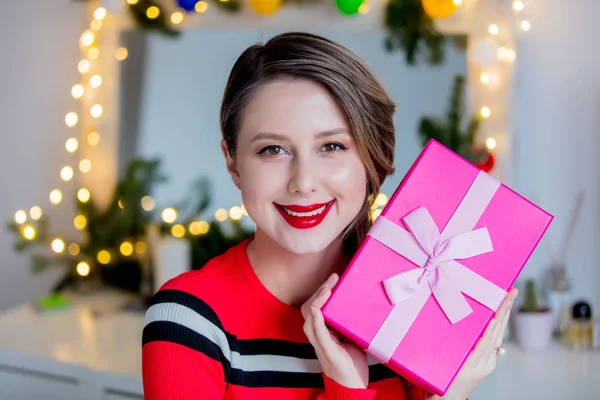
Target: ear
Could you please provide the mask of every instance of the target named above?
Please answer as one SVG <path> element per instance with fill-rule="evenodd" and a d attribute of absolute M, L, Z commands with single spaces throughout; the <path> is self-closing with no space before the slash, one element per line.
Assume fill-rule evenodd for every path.
<path fill-rule="evenodd" d="M 228 149 L 226 141 L 222 139 L 221 144 L 221 149 L 226 162 L 226 167 L 232 178 L 233 182 L 237 188 L 241 190 L 240 177 L 236 165 L 235 159 L 231 155 Z"/>

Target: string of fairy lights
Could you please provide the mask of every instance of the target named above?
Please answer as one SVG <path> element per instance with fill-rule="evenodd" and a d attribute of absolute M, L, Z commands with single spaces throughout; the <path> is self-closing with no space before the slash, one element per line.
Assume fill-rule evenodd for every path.
<path fill-rule="evenodd" d="M 93 13 L 93 17 L 88 29 L 81 34 L 79 41 L 82 57 L 77 66 L 81 81 L 72 87 L 70 93 L 74 100 L 82 100 L 87 92 L 99 90 L 105 82 L 100 74 L 94 72 L 94 62 L 100 58 L 100 51 L 98 45 L 104 20 L 110 15 L 105 7 L 98 7 Z M 91 127 L 84 127 L 77 111 L 69 111 L 65 116 L 64 120 L 67 127 L 74 128 L 81 125 L 78 137 L 69 137 L 65 143 L 65 148 L 68 153 L 75 154 L 83 146 L 96 147 L 100 142 L 101 136 L 93 123 L 102 117 L 104 110 L 101 104 L 94 103 L 87 110 L 91 119 Z M 165 207 L 160 214 L 162 221 L 171 225 L 170 233 L 177 238 L 183 238 L 188 232 L 193 235 L 202 235 L 208 233 L 210 225 L 207 221 L 199 220 L 191 222 L 187 227 L 178 222 L 178 211 L 173 207 Z M 21 235 L 28 240 L 34 240 L 37 234 L 35 224 L 27 221 L 39 221 L 43 214 L 42 206 L 35 205 L 27 212 L 23 209 L 17 211 L 14 216 L 15 222 L 21 225 Z M 520 31 L 527 32 L 532 28 L 527 18 L 526 0 L 514 0 L 512 6 L 516 25 Z M 214 219 L 219 222 L 224 222 L 229 219 L 237 221 L 248 215 L 243 205 L 232 207 L 228 210 L 220 207 L 214 214 Z M 72 256 L 77 256 L 80 251 L 79 245 L 74 242 L 67 244 L 61 237 L 54 237 L 50 243 L 50 248 L 56 253 L 68 252 Z M 134 253 L 143 254 L 146 250 L 146 244 L 140 241 L 133 243 L 125 240 L 120 247 L 120 253 L 124 256 L 129 256 Z M 479 74 L 479 81 L 485 87 L 492 87 L 498 83 L 498 75 L 495 71 L 482 68 Z M 497 51 L 497 59 L 503 63 L 512 63 L 516 57 L 516 51 L 506 46 L 500 46 Z M 383 193 L 379 193 L 371 209 L 371 216 L 373 220 L 377 218 L 388 201 L 388 197 Z M 73 181 L 76 171 L 72 165 L 65 165 L 60 170 L 60 178 L 65 184 Z M 50 191 L 49 198 L 51 205 L 58 206 L 63 200 L 63 192 L 59 186 Z M 79 158 L 77 168 L 81 174 L 88 174 L 92 168 L 92 161 L 87 158 Z M 88 188 L 82 187 L 77 190 L 77 200 L 86 204 L 91 198 L 92 194 Z M 156 206 L 154 199 L 148 195 L 141 199 L 141 205 L 144 210 L 150 212 L 154 210 Z M 102 264 L 110 264 L 112 254 L 107 250 L 100 250 L 97 255 L 97 261 Z M 77 272 L 82 276 L 88 276 L 92 266 L 86 261 L 80 261 L 77 266 Z M 120 46 L 111 57 L 120 62 L 128 58 L 128 49 Z M 85 216 L 78 214 L 73 219 L 74 227 L 79 230 L 85 230 L 87 223 Z M 485 119 L 491 118 L 493 111 L 490 106 L 483 104 L 479 110 L 480 115 Z M 176 11 L 171 14 L 170 19 L 173 24 L 183 23 L 184 12 Z M 488 36 L 493 37 L 499 36 L 500 30 L 499 24 L 493 23 L 488 26 Z M 146 14 L 151 19 L 159 17 L 160 9 L 156 7 L 148 7 Z M 489 151 L 496 147 L 497 143 L 495 136 L 489 136 L 484 142 Z M 206 1 L 197 1 L 195 9 L 197 13 L 204 13 L 208 8 Z M 140 0 L 123 0 L 132 6 Z M 462 6 L 463 0 L 451 0 L 458 6 Z M 367 6 L 360 11 L 364 13 L 369 11 Z"/>

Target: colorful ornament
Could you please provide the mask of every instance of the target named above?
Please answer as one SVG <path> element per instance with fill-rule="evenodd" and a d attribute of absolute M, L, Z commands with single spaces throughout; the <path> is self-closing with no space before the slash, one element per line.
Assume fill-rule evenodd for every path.
<path fill-rule="evenodd" d="M 187 12 L 191 12 L 195 11 L 195 7 L 199 0 L 177 0 L 177 3 L 180 8 Z"/>
<path fill-rule="evenodd" d="M 274 13 L 280 8 L 282 4 L 282 0 L 249 0 L 249 5 L 257 14 L 262 15 L 269 15 Z"/>
<path fill-rule="evenodd" d="M 440 19 L 449 17 L 455 13 L 458 7 L 453 0 L 422 0 L 422 6 L 426 14 L 430 17 L 434 19 Z"/>
<path fill-rule="evenodd" d="M 359 11 L 360 6 L 362 5 L 364 0 L 336 0 L 336 5 L 340 11 L 344 14 L 349 15 L 354 15 L 358 13 Z"/>
<path fill-rule="evenodd" d="M 487 173 L 489 173 L 493 168 L 495 164 L 495 158 L 493 154 L 491 152 L 487 151 L 487 156 L 482 157 L 479 161 L 475 162 L 474 165 L 479 168 L 483 171 Z M 481 147 L 476 147 L 474 150 L 475 152 L 479 152 L 481 151 Z"/>

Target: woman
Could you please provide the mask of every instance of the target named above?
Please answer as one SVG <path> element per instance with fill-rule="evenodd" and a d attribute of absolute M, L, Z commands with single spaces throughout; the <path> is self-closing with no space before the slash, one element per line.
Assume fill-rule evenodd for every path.
<path fill-rule="evenodd" d="M 254 45 L 245 50 L 233 67 L 224 94 L 221 111 L 222 149 L 230 176 L 241 193 L 247 212 L 256 224 L 256 235 L 206 264 L 201 270 L 187 272 L 166 283 L 154 297 L 147 313 L 143 341 L 143 382 L 146 399 L 329 399 L 342 400 L 439 398 L 423 392 L 326 328 L 320 310 L 370 226 L 369 209 L 386 176 L 393 172 L 395 138 L 393 116 L 396 107 L 363 61 L 345 47 L 324 38 L 306 33 L 286 33 L 276 36 L 263 45 Z M 443 399 L 462 400 L 493 370 L 516 290 L 512 290 Z"/>

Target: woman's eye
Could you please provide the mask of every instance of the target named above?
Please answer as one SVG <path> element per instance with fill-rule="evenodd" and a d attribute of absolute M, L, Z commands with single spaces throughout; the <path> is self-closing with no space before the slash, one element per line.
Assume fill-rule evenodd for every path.
<path fill-rule="evenodd" d="M 265 154 L 273 156 L 281 155 L 283 153 L 283 149 L 279 146 L 268 146 L 260 150 L 259 154 Z"/>
<path fill-rule="evenodd" d="M 341 150 L 347 150 L 347 147 L 346 147 L 339 143 L 326 143 L 322 148 L 325 152 L 332 153 Z"/>

